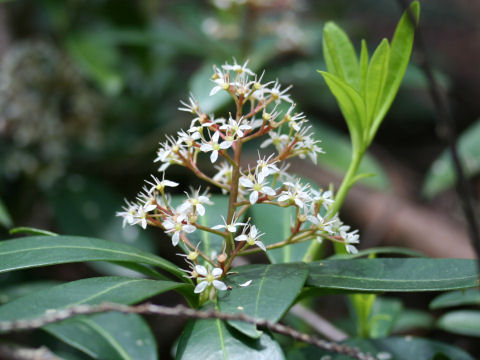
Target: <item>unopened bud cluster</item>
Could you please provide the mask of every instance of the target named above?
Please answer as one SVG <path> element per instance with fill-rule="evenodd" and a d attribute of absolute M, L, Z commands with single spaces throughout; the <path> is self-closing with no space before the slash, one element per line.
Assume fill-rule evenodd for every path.
<path fill-rule="evenodd" d="M 262 251 L 313 239 L 320 241 L 327 239 L 344 244 L 348 252 L 356 252 L 353 244 L 358 243 L 358 235 L 341 222 L 337 215 L 329 212 L 333 200 L 331 191 L 319 191 L 286 172 L 288 165 L 284 161 L 293 157 L 308 158 L 315 163 L 318 154 L 322 153 L 318 140 L 314 138 L 305 115 L 295 112 L 295 106 L 288 93 L 289 88 L 284 88 L 277 82 L 262 82 L 263 74 L 259 76 L 247 68 L 247 63 L 240 65 L 235 61 L 233 65 L 225 64 L 220 68 L 214 67 L 212 95 L 225 90 L 235 101 L 235 111 L 226 118 L 204 113 L 193 96 L 178 109 L 191 113 L 193 117 L 189 129 L 178 132 L 176 137 L 167 137 L 167 141 L 161 143 L 155 161 L 159 163 L 160 176 L 151 176 L 134 203 L 127 201 L 123 211 L 117 214 L 124 218 L 123 225 L 139 225 L 144 229 L 148 226 L 160 227 L 171 236 L 173 246 L 183 243 L 182 249 L 188 249 L 184 255 L 189 265 L 188 276 L 197 280 L 196 293 L 208 290 L 213 297 L 216 290 L 225 290 L 226 286 L 221 280 L 230 268 L 233 258 L 256 248 Z M 175 182 L 165 179 L 165 172 L 170 165 L 184 166 L 193 172 L 196 176 L 219 189 L 230 197 L 228 211 L 223 218 L 218 219 L 218 225 L 205 227 L 200 220 L 208 211 L 208 207 L 214 205 L 208 192 L 200 189 L 192 190 L 181 205 L 174 207 L 166 188 L 180 186 Z M 291 223 L 291 235 L 286 239 L 279 239 L 279 243 L 266 246 L 261 240 L 261 224 L 253 224 L 250 219 L 244 220 L 249 207 L 260 203 L 283 207 L 294 207 L 297 213 Z M 205 254 L 189 238 L 190 234 L 197 231 L 205 231 L 224 237 L 223 254 Z M 242 147 L 245 142 L 264 137 L 259 148 L 270 150 L 266 155 L 260 155 L 255 166 L 241 166 Z M 213 176 L 209 176 L 199 168 L 199 156 L 207 155 L 217 172 Z"/>

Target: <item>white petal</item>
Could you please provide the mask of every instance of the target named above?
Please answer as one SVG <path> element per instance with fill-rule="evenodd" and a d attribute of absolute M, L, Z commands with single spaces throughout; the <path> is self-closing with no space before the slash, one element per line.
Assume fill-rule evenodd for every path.
<path fill-rule="evenodd" d="M 213 151 L 212 152 L 210 158 L 211 162 L 214 163 L 215 163 L 218 158 L 218 152 L 219 151 L 215 150 Z"/>
<path fill-rule="evenodd" d="M 213 96 L 214 95 L 223 88 L 219 87 L 221 86 L 216 86 L 213 88 L 212 89 L 209 94 L 209 96 Z"/>
<path fill-rule="evenodd" d="M 255 243 L 259 248 L 265 252 L 267 251 L 265 245 L 260 241 L 255 241 Z"/>
<path fill-rule="evenodd" d="M 208 152 L 213 150 L 213 149 L 212 145 L 207 143 L 203 143 L 200 147 L 200 150 L 204 152 Z"/>
<path fill-rule="evenodd" d="M 212 141 L 215 143 L 218 143 L 219 138 L 219 134 L 220 135 L 218 131 L 217 132 L 216 131 L 212 137 Z"/>
<path fill-rule="evenodd" d="M 147 225 L 147 222 L 145 218 L 143 218 L 141 222 L 141 227 L 144 229 L 146 229 Z"/>
<path fill-rule="evenodd" d="M 223 291 L 227 290 L 227 286 L 222 282 L 217 280 L 213 280 L 212 285 L 213 283 L 213 286 L 219 290 Z"/>
<path fill-rule="evenodd" d="M 304 206 L 304 204 L 302 200 L 300 200 L 297 196 L 294 201 L 297 206 L 302 207 Z"/>
<path fill-rule="evenodd" d="M 258 199 L 258 191 L 253 191 L 250 195 L 249 199 L 251 204 L 252 204 L 252 205 L 256 203 Z"/>
<path fill-rule="evenodd" d="M 199 204 L 197 205 L 196 206 L 196 211 L 197 211 L 199 215 L 203 216 L 205 213 L 205 207 L 203 205 Z"/>
<path fill-rule="evenodd" d="M 224 225 L 216 225 L 211 228 L 212 229 L 216 230 L 226 228 L 226 226 Z"/>
<path fill-rule="evenodd" d="M 162 181 L 164 185 L 164 186 L 173 187 L 175 187 L 179 185 L 180 184 L 169 180 L 164 180 Z"/>
<path fill-rule="evenodd" d="M 212 275 L 216 278 L 222 275 L 223 273 L 222 269 L 220 268 L 214 268 L 212 271 Z"/>
<path fill-rule="evenodd" d="M 271 187 L 265 186 L 261 188 L 263 193 L 271 196 L 275 196 L 276 194 L 276 193 Z"/>
<path fill-rule="evenodd" d="M 281 195 L 278 199 L 279 203 L 280 202 L 286 201 L 290 199 L 290 196 L 288 195 Z"/>
<path fill-rule="evenodd" d="M 183 230 L 188 233 L 191 233 L 195 231 L 196 229 L 196 227 L 192 225 L 188 224 L 183 226 Z"/>
<path fill-rule="evenodd" d="M 245 287 L 249 286 L 252 282 L 252 280 L 249 280 L 241 284 L 238 285 L 241 287 Z"/>
<path fill-rule="evenodd" d="M 240 185 L 242 185 L 244 187 L 250 187 L 250 188 L 254 186 L 253 182 L 249 179 L 246 177 L 241 177 L 239 181 Z"/>
<path fill-rule="evenodd" d="M 225 149 L 223 150 L 230 148 L 232 146 L 232 142 L 230 141 L 225 141 L 223 142 L 219 145 L 221 149 Z"/>
<path fill-rule="evenodd" d="M 208 284 L 207 281 L 200 281 L 202 282 L 198 283 L 194 290 L 194 293 L 199 293 L 203 292 L 206 288 Z"/>
<path fill-rule="evenodd" d="M 241 235 L 240 235 L 236 237 L 235 238 L 236 241 L 246 241 L 248 239 L 247 235 L 243 234 Z"/>
<path fill-rule="evenodd" d="M 205 276 L 207 276 L 208 273 L 206 268 L 204 266 L 200 265 L 196 265 L 195 267 L 195 271 L 200 275 Z"/>
<path fill-rule="evenodd" d="M 176 233 L 175 231 L 172 237 L 172 242 L 173 246 L 177 246 L 180 240 L 179 233 L 177 230 Z"/>
<path fill-rule="evenodd" d="M 172 220 L 168 219 L 163 222 L 163 226 L 168 230 L 173 228 L 175 227 L 175 223 Z"/>

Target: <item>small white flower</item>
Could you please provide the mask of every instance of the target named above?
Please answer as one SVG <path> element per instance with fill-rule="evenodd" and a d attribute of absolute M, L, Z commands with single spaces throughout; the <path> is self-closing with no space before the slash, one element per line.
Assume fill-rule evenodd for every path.
<path fill-rule="evenodd" d="M 261 193 L 271 196 L 275 196 L 277 192 L 270 187 L 266 185 L 267 183 L 264 178 L 260 176 L 256 176 L 253 181 L 248 177 L 242 176 L 239 181 L 240 185 L 241 185 L 245 188 L 250 188 L 252 191 L 249 196 L 249 200 L 252 205 L 258 201 L 259 195 Z"/>
<path fill-rule="evenodd" d="M 148 181 L 145 182 L 152 186 L 151 187 L 148 191 L 149 194 L 151 194 L 155 192 L 153 191 L 164 192 L 165 187 L 175 187 L 179 185 L 178 183 L 168 180 L 165 179 L 165 173 L 163 172 L 162 176 L 162 180 L 160 180 L 156 177 L 152 175 L 151 176 L 154 182 L 153 183 Z"/>
<path fill-rule="evenodd" d="M 125 228 L 126 224 L 133 225 L 135 220 L 135 216 L 137 212 L 137 209 L 138 205 L 133 203 L 131 203 L 127 200 L 125 200 L 126 206 L 121 207 L 124 211 L 116 213 L 116 216 L 123 217 L 122 227 Z"/>
<path fill-rule="evenodd" d="M 208 196 L 204 195 L 200 195 L 200 189 L 193 191 L 191 196 L 187 193 L 188 200 L 181 205 L 178 210 L 181 213 L 186 213 L 191 210 L 195 209 L 198 214 L 202 216 L 205 214 L 205 208 L 203 204 L 213 205 Z"/>
<path fill-rule="evenodd" d="M 237 222 L 238 219 L 235 218 L 235 215 L 234 215 L 230 224 L 228 224 L 223 216 L 222 217 L 224 223 L 225 224 L 221 225 L 222 224 L 214 226 L 211 228 L 215 230 L 221 229 L 225 229 L 229 232 L 231 233 L 235 233 L 237 230 L 237 226 L 242 226 L 247 224 L 245 223 Z"/>
<path fill-rule="evenodd" d="M 287 186 L 287 191 L 283 191 L 278 198 L 278 202 L 284 202 L 288 201 L 294 203 L 299 207 L 302 208 L 304 207 L 304 203 L 310 200 L 310 196 L 307 191 L 310 185 L 302 185 L 298 180 L 295 184 L 288 182 L 284 182 L 284 185 Z"/>
<path fill-rule="evenodd" d="M 233 71 L 239 75 L 243 74 L 247 74 L 253 76 L 255 75 L 253 71 L 252 71 L 246 67 L 248 64 L 249 60 L 246 61 L 242 66 L 238 64 L 237 65 L 236 59 L 232 59 L 234 60 L 234 64 L 230 66 L 227 62 L 225 65 L 222 65 L 222 69 L 226 71 Z"/>
<path fill-rule="evenodd" d="M 262 180 L 270 175 L 278 173 L 280 171 L 278 167 L 274 164 L 278 163 L 278 161 L 273 161 L 271 160 L 274 155 L 275 154 L 271 154 L 268 158 L 260 158 L 260 153 L 259 156 L 259 160 L 257 160 L 257 164 L 256 171 L 258 173 L 258 177 L 261 182 Z"/>
<path fill-rule="evenodd" d="M 267 89 L 266 91 L 269 92 L 277 104 L 281 102 L 282 100 L 290 103 L 294 102 L 290 99 L 289 95 L 285 95 L 292 86 L 289 86 L 283 90 L 280 90 L 281 85 L 280 85 L 277 80 L 274 85 L 271 89 Z"/>
<path fill-rule="evenodd" d="M 154 205 L 147 205 L 145 206 L 139 206 L 138 205 L 136 214 L 134 216 L 134 220 L 133 224 L 140 224 L 140 226 L 144 229 L 146 229 L 147 225 L 147 220 L 148 212 L 152 210 L 152 206 Z"/>
<path fill-rule="evenodd" d="M 218 91 L 223 90 L 227 90 L 230 88 L 231 82 L 230 84 L 229 74 L 227 73 L 222 72 L 222 71 L 215 67 L 215 72 L 213 76 L 213 82 L 217 85 L 212 88 L 212 89 L 209 94 L 209 96 L 211 96 L 215 95 Z"/>
<path fill-rule="evenodd" d="M 198 102 L 194 97 L 193 94 L 190 94 L 189 100 L 189 104 L 183 101 L 180 101 L 180 102 L 183 106 L 184 107 L 179 107 L 178 110 L 188 112 L 194 114 L 200 114 L 200 110 Z"/>
<path fill-rule="evenodd" d="M 266 252 L 266 248 L 264 244 L 259 239 L 260 237 L 264 235 L 264 234 L 259 232 L 255 225 L 251 225 L 250 230 L 248 234 L 243 233 L 235 238 L 236 241 L 246 241 L 248 245 L 252 246 L 256 245 L 265 252 Z"/>
<path fill-rule="evenodd" d="M 229 120 L 228 124 L 225 124 L 220 127 L 220 130 L 224 130 L 228 135 L 226 135 L 232 137 L 232 142 L 234 139 L 235 135 L 239 137 L 240 138 L 244 136 L 244 131 L 247 130 L 251 130 L 252 128 L 251 126 L 246 124 L 242 124 L 244 118 L 240 118 L 238 122 L 234 119 L 230 117 Z"/>
<path fill-rule="evenodd" d="M 279 153 L 281 153 L 286 147 L 289 141 L 289 138 L 287 134 L 281 134 L 279 129 L 279 131 L 277 132 L 268 132 L 269 137 L 271 138 L 264 140 L 260 146 L 261 148 L 265 148 L 271 144 L 273 144 Z"/>
<path fill-rule="evenodd" d="M 223 291 L 227 290 L 227 287 L 223 281 L 216 280 L 222 276 L 223 272 L 221 268 L 215 268 L 210 271 L 205 268 L 204 266 L 200 265 L 196 265 L 194 271 L 198 274 L 197 281 L 197 285 L 194 290 L 194 293 L 200 293 L 204 291 L 208 286 L 213 285 L 217 289 Z"/>
<path fill-rule="evenodd" d="M 204 152 L 212 152 L 210 156 L 211 163 L 215 163 L 218 158 L 218 155 L 219 151 L 229 149 L 232 145 L 232 141 L 224 141 L 220 143 L 219 142 L 218 143 L 220 134 L 217 130 L 211 138 L 211 141 L 202 143 L 200 150 Z"/>
<path fill-rule="evenodd" d="M 166 233 L 173 233 L 172 238 L 172 244 L 175 246 L 179 244 L 180 238 L 180 234 L 183 232 L 191 233 L 195 231 L 196 227 L 188 223 L 187 219 L 185 214 L 181 214 L 179 215 L 175 215 L 167 218 L 163 223 L 164 228 Z"/>

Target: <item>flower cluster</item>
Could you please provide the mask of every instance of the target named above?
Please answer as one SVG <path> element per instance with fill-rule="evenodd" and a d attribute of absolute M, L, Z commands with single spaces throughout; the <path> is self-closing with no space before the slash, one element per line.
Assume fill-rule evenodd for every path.
<path fill-rule="evenodd" d="M 236 112 L 226 117 L 218 117 L 202 112 L 193 94 L 179 109 L 193 115 L 189 129 L 178 132 L 176 137 L 169 137 L 161 144 L 154 161 L 159 163 L 160 178 L 152 175 L 134 203 L 127 201 L 123 210 L 117 214 L 123 218 L 123 225 L 157 226 L 170 235 L 174 246 L 180 245 L 190 266 L 189 277 L 197 280 L 195 292 L 200 293 L 208 289 L 212 297 L 217 290 L 226 290 L 225 284 L 220 280 L 230 269 L 233 258 L 256 250 L 265 252 L 271 247 L 285 246 L 302 241 L 327 239 L 344 244 L 348 252 L 355 252 L 359 237 L 355 231 L 350 231 L 330 209 L 334 201 L 332 192 L 318 190 L 287 172 L 288 166 L 284 161 L 293 157 L 308 158 L 314 162 L 322 150 L 313 135 L 305 115 L 295 111 L 295 106 L 288 92 L 289 88 L 284 88 L 276 81 L 262 82 L 263 74 L 259 76 L 247 67 L 248 63 L 241 65 L 235 62 L 214 68 L 212 96 L 221 91 L 228 92 L 236 104 Z M 178 187 L 178 183 L 165 179 L 165 172 L 170 165 L 178 165 L 188 168 L 198 177 L 230 196 L 228 211 L 214 226 L 208 227 L 199 219 L 205 216 L 213 204 L 209 193 L 200 189 L 192 189 L 183 202 L 174 206 L 170 196 L 164 191 L 168 187 Z M 265 245 L 261 240 L 263 233 L 251 219 L 244 220 L 248 209 L 258 203 L 286 208 L 294 206 L 296 215 L 291 221 L 291 235 L 279 243 Z M 204 253 L 192 239 L 191 234 L 197 231 L 205 231 L 223 238 L 225 246 L 216 253 Z M 259 154 L 256 163 L 245 166 L 241 163 L 242 146 L 247 142 L 265 136 L 260 149 L 271 149 L 267 156 Z M 201 156 L 214 165 L 216 172 L 212 177 L 199 168 Z"/>

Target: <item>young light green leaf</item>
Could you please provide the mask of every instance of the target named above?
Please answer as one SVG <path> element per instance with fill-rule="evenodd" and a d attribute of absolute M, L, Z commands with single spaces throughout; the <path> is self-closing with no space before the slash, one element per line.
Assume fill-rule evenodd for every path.
<path fill-rule="evenodd" d="M 155 255 L 145 252 L 133 247 L 115 242 L 92 238 L 71 236 L 33 236 L 4 241 L 0 241 L 0 273 L 23 269 L 64 263 L 68 263 L 88 261 L 108 261 L 120 263 L 135 263 L 145 264 L 158 267 L 175 275 L 183 279 L 184 274 L 177 266 L 170 262 Z"/>
<path fill-rule="evenodd" d="M 410 12 L 414 15 L 417 25 L 420 13 L 420 5 L 418 1 L 414 1 L 402 16 L 398 24 L 391 43 L 390 50 L 390 60 L 388 64 L 388 72 L 383 91 L 383 95 L 380 102 L 380 106 L 374 118 L 370 133 L 371 140 L 376 133 L 381 123 L 392 103 L 399 88 L 409 61 L 413 45 L 414 35 L 416 24 L 412 24 Z"/>
<path fill-rule="evenodd" d="M 59 323 L 47 325 L 44 330 L 58 338 L 64 342 L 96 359 L 125 360 L 134 360 L 138 359 L 153 360 L 157 359 L 156 341 L 152 333 L 144 319 L 140 316 L 136 314 L 124 314 L 113 312 L 89 316 L 79 316 Z"/>
<path fill-rule="evenodd" d="M 295 217 L 295 209 L 292 207 L 284 208 L 263 204 L 257 204 L 250 209 L 250 214 L 252 218 L 252 223 L 257 224 L 261 231 L 266 234 L 260 240 L 267 246 L 287 239 L 291 232 L 290 226 L 291 222 Z M 287 263 L 301 261 L 309 246 L 307 241 L 302 243 L 294 244 L 280 248 L 267 251 L 267 256 L 272 263 Z"/>
<path fill-rule="evenodd" d="M 360 91 L 360 76 L 358 59 L 354 48 L 347 34 L 333 22 L 327 22 L 323 31 L 323 49 L 325 61 L 327 66 L 328 72 L 336 76 L 354 88 L 355 90 Z"/>
<path fill-rule="evenodd" d="M 480 305 L 480 289 L 469 289 L 463 290 L 450 292 L 442 294 L 436 297 L 429 305 L 430 309 L 437 309 L 449 307 L 463 306 L 474 305 Z"/>
<path fill-rule="evenodd" d="M 405 337 L 392 337 L 380 339 L 350 339 L 343 343 L 357 348 L 361 351 L 376 355 L 379 360 L 382 353 L 384 359 L 397 360 L 428 360 L 440 359 L 435 356 L 442 353 L 442 359 L 461 360 L 474 360 L 474 358 L 461 349 L 456 347 L 439 342 L 410 336 Z M 288 355 L 288 360 L 319 360 L 323 356 L 328 355 L 330 360 L 346 360 L 351 358 L 344 355 L 338 355 L 330 353 L 320 349 L 311 346 L 291 351 Z"/>
<path fill-rule="evenodd" d="M 454 185 L 456 178 L 455 172 L 449 151 L 445 150 L 433 163 L 426 176 L 422 191 L 424 195 L 430 198 L 441 191 Z M 472 177 L 480 172 L 480 146 L 477 145 L 480 143 L 480 119 L 477 120 L 461 134 L 458 140 L 458 151 L 467 176 Z"/>
<path fill-rule="evenodd" d="M 278 321 L 286 312 L 292 304 L 302 289 L 308 274 L 308 267 L 303 263 L 293 263 L 289 264 L 249 265 L 235 268 L 235 274 L 228 276 L 227 282 L 233 289 L 227 293 L 219 295 L 218 302 L 219 307 L 222 312 L 231 313 L 242 313 L 255 318 L 262 318 L 274 322 Z M 255 326 L 244 322 L 234 321 L 229 321 L 229 324 L 250 337 L 258 338 L 262 333 L 256 330 Z M 240 286 L 248 281 L 252 281 L 249 285 L 244 287 Z"/>
<path fill-rule="evenodd" d="M 175 359 L 178 360 L 242 360 L 246 359 L 265 360 L 285 360 L 284 355 L 278 343 L 268 334 L 264 334 L 258 339 L 253 339 L 246 336 L 237 331 L 218 319 L 208 319 L 206 320 L 191 320 L 189 321 L 180 338 Z"/>
<path fill-rule="evenodd" d="M 437 327 L 446 331 L 462 335 L 480 337 L 480 311 L 476 310 L 460 310 L 458 311 L 453 311 L 444 315 L 437 321 L 436 325 Z"/>
<path fill-rule="evenodd" d="M 64 309 L 75 305 L 86 304 L 99 304 L 103 302 L 111 302 L 125 304 L 129 304 L 136 303 L 156 295 L 167 291 L 192 286 L 181 283 L 169 281 L 162 281 L 143 279 L 135 279 L 124 277 L 97 277 L 79 280 L 59 285 L 32 293 L 12 301 L 4 305 L 0 306 L 0 321 L 4 321 L 33 319 L 44 315 L 47 311 Z"/>
<path fill-rule="evenodd" d="M 384 38 L 373 54 L 368 67 L 366 79 L 365 101 L 366 103 L 366 117 L 368 124 L 365 130 L 367 133 L 365 138 L 370 142 L 373 138 L 374 134 L 369 133 L 376 114 L 381 103 L 384 88 L 388 73 L 388 67 L 390 55 L 390 48 L 387 40 Z"/>
<path fill-rule="evenodd" d="M 330 289 L 339 289 L 366 292 L 403 292 L 438 291 L 471 288 L 480 285 L 477 273 L 477 264 L 475 260 L 457 259 L 402 258 L 380 258 L 374 259 L 327 260 L 309 263 L 310 271 L 306 284 L 308 286 Z"/>
<path fill-rule="evenodd" d="M 360 92 L 364 97 L 366 92 L 367 77 L 368 65 L 369 57 L 367 45 L 365 40 L 363 38 L 361 42 L 360 64 L 360 68 L 361 88 Z"/>
<path fill-rule="evenodd" d="M 344 81 L 336 76 L 327 72 L 319 71 L 324 78 L 329 88 L 335 97 L 348 126 L 354 151 L 358 151 L 363 146 L 363 140 L 362 131 L 366 123 L 365 115 L 366 115 L 364 102 L 360 94 L 352 87 Z"/>

